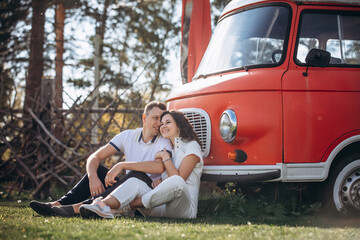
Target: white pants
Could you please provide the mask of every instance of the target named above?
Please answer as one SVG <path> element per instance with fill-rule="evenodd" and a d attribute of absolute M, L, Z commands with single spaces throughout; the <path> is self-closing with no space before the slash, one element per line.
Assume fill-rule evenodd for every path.
<path fill-rule="evenodd" d="M 141 211 L 145 216 L 158 217 L 185 218 L 195 218 L 197 214 L 192 212 L 190 207 L 191 201 L 186 189 L 187 187 L 185 181 L 179 176 L 175 175 L 166 179 L 158 185 L 155 189 L 151 189 L 146 183 L 136 178 L 130 178 L 112 192 L 110 195 L 116 198 L 120 203 L 122 208 L 130 204 L 135 198 L 140 197 L 145 208 L 141 209 Z"/>

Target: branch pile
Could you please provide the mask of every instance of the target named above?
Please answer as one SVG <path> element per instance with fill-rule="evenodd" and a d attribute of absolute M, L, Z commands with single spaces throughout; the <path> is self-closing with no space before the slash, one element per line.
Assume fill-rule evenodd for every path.
<path fill-rule="evenodd" d="M 127 108 L 116 99 L 105 108 L 92 109 L 92 102 L 86 108 L 82 108 L 75 104 L 68 109 L 58 109 L 50 102 L 46 107 L 42 107 L 37 103 L 32 107 L 24 110 L 0 109 L 1 122 L 0 141 L 0 189 L 5 192 L 7 198 L 13 192 L 21 193 L 21 191 L 28 191 L 34 196 L 44 197 L 49 195 L 49 190 L 52 183 L 57 182 L 69 187 L 79 180 L 85 174 L 85 166 L 87 157 L 101 146 L 105 145 L 116 134 L 126 129 L 138 127 L 141 123 L 141 109 Z M 123 156 L 120 154 L 116 157 L 121 160 Z"/>

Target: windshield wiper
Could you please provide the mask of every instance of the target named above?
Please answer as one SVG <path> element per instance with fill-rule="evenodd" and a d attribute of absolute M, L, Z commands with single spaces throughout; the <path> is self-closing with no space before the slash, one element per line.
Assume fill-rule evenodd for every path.
<path fill-rule="evenodd" d="M 201 74 L 192 79 L 194 81 L 198 80 L 200 78 L 204 78 L 207 76 L 203 74 Z"/>

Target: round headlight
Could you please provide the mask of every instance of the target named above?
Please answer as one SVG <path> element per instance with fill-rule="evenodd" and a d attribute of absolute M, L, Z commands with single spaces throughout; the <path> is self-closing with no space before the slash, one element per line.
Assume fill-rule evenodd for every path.
<path fill-rule="evenodd" d="M 227 110 L 223 112 L 220 119 L 220 132 L 221 136 L 225 142 L 232 142 L 235 138 L 237 130 L 237 120 L 234 111 L 230 110 Z"/>

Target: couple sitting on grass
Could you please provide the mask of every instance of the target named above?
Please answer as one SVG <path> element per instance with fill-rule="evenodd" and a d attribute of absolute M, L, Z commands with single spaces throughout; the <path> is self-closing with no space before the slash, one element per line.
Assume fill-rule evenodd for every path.
<path fill-rule="evenodd" d="M 109 143 L 98 150 L 88 158 L 86 168 L 87 174 L 66 194 L 55 202 L 44 203 L 36 201 L 30 202 L 30 207 L 40 215 L 70 217 L 80 215 L 84 218 L 96 217 L 105 218 L 127 215 L 133 216 L 136 210 L 144 216 L 157 217 L 184 218 L 196 218 L 200 182 L 203 166 L 203 162 L 200 143 L 190 123 L 182 113 L 177 111 L 166 111 L 166 106 L 159 102 L 151 102 L 145 107 L 142 119 L 144 128 L 124 131 L 114 137 Z M 125 154 L 126 161 L 118 163 L 109 170 L 99 164 L 103 160 L 115 154 L 119 150 Z M 128 173 L 120 179 L 116 176 L 126 169 Z M 160 131 L 162 136 L 158 136 Z"/>

